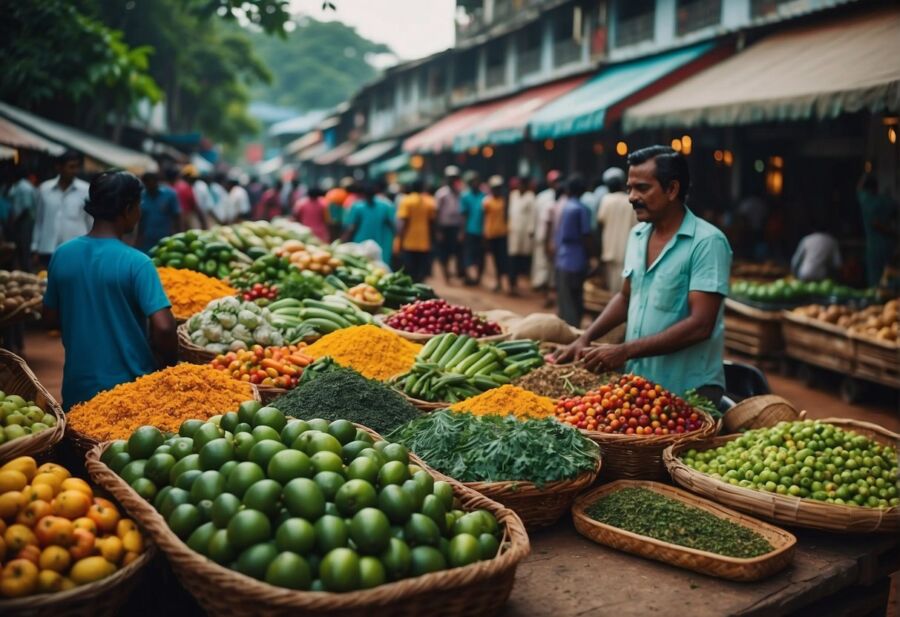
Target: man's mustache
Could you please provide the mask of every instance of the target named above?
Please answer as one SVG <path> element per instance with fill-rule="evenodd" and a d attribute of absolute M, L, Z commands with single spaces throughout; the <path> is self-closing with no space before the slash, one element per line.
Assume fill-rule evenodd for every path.
<path fill-rule="evenodd" d="M 634 210 L 642 209 L 646 210 L 647 208 L 645 203 L 641 201 L 633 201 L 635 202 L 630 202 Z"/>

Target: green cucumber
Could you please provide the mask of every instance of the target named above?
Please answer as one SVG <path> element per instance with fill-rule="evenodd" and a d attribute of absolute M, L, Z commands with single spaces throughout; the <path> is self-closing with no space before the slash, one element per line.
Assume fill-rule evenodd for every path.
<path fill-rule="evenodd" d="M 447 352 L 443 354 L 438 362 L 438 366 L 443 369 L 447 364 L 466 343 L 469 337 L 465 336 L 459 336 L 453 343 Z"/>
<path fill-rule="evenodd" d="M 445 368 L 452 370 L 468 357 L 478 351 L 479 347 L 477 341 L 470 337 L 465 343 L 450 360 L 446 363 Z"/>
<path fill-rule="evenodd" d="M 479 362 L 486 357 L 493 357 L 491 354 L 490 349 L 486 347 L 481 347 L 479 350 L 468 356 L 454 367 L 455 372 L 463 373 L 472 366 Z"/>

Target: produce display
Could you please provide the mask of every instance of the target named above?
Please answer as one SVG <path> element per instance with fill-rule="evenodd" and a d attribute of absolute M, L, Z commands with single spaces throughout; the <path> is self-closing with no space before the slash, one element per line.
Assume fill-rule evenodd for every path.
<path fill-rule="evenodd" d="M 0 445 L 13 440 L 37 434 L 57 425 L 57 418 L 51 413 L 46 413 L 32 401 L 27 401 L 20 396 L 0 391 Z"/>
<path fill-rule="evenodd" d="M 68 427 L 98 441 L 125 438 L 139 426 L 149 424 L 165 431 L 175 431 L 186 418 L 206 418 L 229 410 L 253 396 L 251 386 L 207 365 L 179 364 L 141 377 L 132 382 L 125 383 L 100 393 L 89 401 L 73 406 L 67 415 Z"/>
<path fill-rule="evenodd" d="M 193 270 L 220 279 L 226 279 L 237 264 L 248 264 L 252 259 L 231 245 L 221 241 L 209 232 L 190 230 L 162 238 L 149 252 L 154 264 L 158 267 Z"/>
<path fill-rule="evenodd" d="M 172 530 L 188 547 L 221 565 L 275 586 L 298 590 L 345 592 L 376 587 L 388 582 L 467 565 L 495 557 L 500 547 L 501 530 L 494 515 L 486 511 L 463 512 L 454 498 L 452 486 L 410 462 L 406 447 L 374 439 L 345 420 L 288 420 L 280 410 L 247 401 L 239 409 L 207 422 L 189 421 L 181 425 L 178 435 L 167 437 L 153 427 L 141 427 L 126 441 L 113 442 L 102 459 L 160 512 Z"/>
<path fill-rule="evenodd" d="M 535 341 L 524 340 L 499 342 L 494 344 L 480 343 L 473 337 L 449 333 L 435 336 L 423 347 L 410 371 L 394 380 L 395 385 L 410 397 L 428 401 L 454 403 L 475 396 L 481 392 L 504 385 L 543 364 L 544 360 Z"/>
<path fill-rule="evenodd" d="M 733 277 L 743 279 L 774 279 L 783 278 L 788 274 L 787 269 L 775 263 L 771 262 L 758 263 L 735 260 L 732 265 L 731 274 Z"/>
<path fill-rule="evenodd" d="M 254 259 L 279 247 L 287 240 L 298 240 L 309 242 L 312 237 L 311 233 L 292 221 L 282 220 L 273 221 L 245 221 L 227 226 L 214 226 L 208 233 L 218 241 L 230 244 L 234 248 L 245 252 Z"/>
<path fill-rule="evenodd" d="M 703 451 L 691 449 L 683 453 L 684 464 L 734 485 L 756 490 L 838 504 L 875 508 L 895 507 L 900 504 L 897 485 L 898 469 L 896 448 L 878 443 L 864 436 L 823 422 L 808 421 L 780 422 L 774 427 L 747 431 L 744 435 L 717 448 Z"/>
<path fill-rule="evenodd" d="M 540 486 L 556 481 L 572 479 L 595 468 L 599 457 L 599 450 L 596 444 L 576 430 L 551 419 L 519 421 L 513 417 L 483 416 L 440 410 L 423 416 L 398 428 L 387 436 L 387 440 L 403 444 L 433 468 L 460 481 L 467 482 L 528 481 Z"/>
<path fill-rule="evenodd" d="M 385 306 L 395 309 L 420 300 L 427 300 L 436 298 L 434 290 L 429 286 L 423 283 L 414 283 L 413 279 L 401 271 L 384 275 L 379 278 L 373 276 L 367 280 L 355 281 L 354 285 L 362 282 L 366 282 L 374 286 L 385 297 Z"/>
<path fill-rule="evenodd" d="M 583 395 L 619 377 L 614 373 L 595 374 L 581 367 L 570 364 L 558 365 L 549 363 L 536 369 L 513 381 L 513 384 L 525 389 L 553 399 L 563 398 L 575 395 Z"/>
<path fill-rule="evenodd" d="M 12 271 L 0 270 L 0 320 L 6 315 L 20 310 L 23 305 L 35 303 L 35 309 L 39 312 L 39 305 L 46 287 L 46 275 L 37 275 L 17 270 Z"/>
<path fill-rule="evenodd" d="M 384 303 L 384 296 L 374 287 L 366 283 L 361 283 L 350 288 L 345 292 L 351 299 L 361 303 L 372 305 L 378 305 Z"/>
<path fill-rule="evenodd" d="M 632 487 L 616 490 L 601 497 L 586 509 L 587 515 L 598 522 L 662 541 L 694 549 L 737 558 L 748 559 L 771 552 L 774 548 L 764 537 L 748 528 L 648 489 Z"/>
<path fill-rule="evenodd" d="M 304 332 L 287 323 L 268 308 L 259 307 L 255 302 L 241 301 L 234 297 L 226 297 L 211 301 L 203 311 L 192 316 L 187 322 L 187 329 L 191 342 L 195 345 L 217 354 L 248 349 L 254 345 L 273 346 L 296 343 L 303 338 Z"/>
<path fill-rule="evenodd" d="M 582 429 L 599 432 L 635 435 L 662 435 L 691 432 L 700 429 L 703 423 L 703 416 L 691 407 L 682 399 L 643 377 L 627 374 L 612 382 L 582 396 L 560 399 L 557 403 L 556 414 L 558 420 Z"/>
<path fill-rule="evenodd" d="M 328 420 L 345 419 L 364 425 L 382 434 L 387 433 L 402 424 L 420 416 L 420 412 L 395 391 L 380 382 L 365 378 L 354 370 L 333 365 L 322 359 L 313 364 L 305 372 L 298 386 L 276 399 L 272 404 L 290 416 L 302 419 L 324 418 Z M 325 370 L 316 370 L 321 362 Z"/>
<path fill-rule="evenodd" d="M 466 335 L 476 338 L 501 334 L 500 326 L 474 314 L 471 308 L 451 305 L 444 300 L 436 299 L 432 300 L 418 301 L 403 306 L 396 312 L 389 316 L 385 320 L 386 325 L 402 331 L 421 334 L 429 334 L 452 333 L 460 335 Z"/>
<path fill-rule="evenodd" d="M 308 270 L 326 275 L 331 274 L 337 268 L 343 265 L 343 261 L 335 256 L 328 250 L 324 248 L 306 244 L 298 240 L 291 239 L 286 241 L 273 251 L 274 256 L 281 258 L 286 258 L 291 265 L 300 270 Z"/>
<path fill-rule="evenodd" d="M 891 300 L 882 305 L 875 305 L 859 310 L 854 310 L 846 306 L 832 305 L 827 306 L 817 305 L 798 307 L 793 312 L 809 318 L 820 320 L 846 329 L 860 336 L 866 337 L 885 342 L 897 342 L 900 335 L 900 325 L 898 325 L 898 300 Z"/>
<path fill-rule="evenodd" d="M 352 368 L 367 378 L 383 381 L 410 370 L 423 346 L 408 341 L 393 333 L 373 325 L 368 324 L 338 330 L 326 335 L 305 349 L 305 353 L 314 358 L 329 357 L 341 365 Z"/>
<path fill-rule="evenodd" d="M 133 521 L 123 517 L 115 504 L 94 494 L 90 485 L 81 479 L 73 477 L 67 469 L 55 463 L 45 463 L 39 467 L 32 457 L 19 457 L 0 467 L 0 551 L 0 599 L 20 598 L 33 595 L 60 592 L 104 579 L 137 559 L 144 550 L 144 538 Z"/>
<path fill-rule="evenodd" d="M 230 374 L 232 378 L 262 386 L 289 389 L 297 385 L 305 367 L 313 362 L 313 358 L 305 354 L 305 346 L 292 345 L 283 347 L 263 347 L 255 344 L 251 349 L 218 355 L 210 364 L 214 369 Z"/>
<path fill-rule="evenodd" d="M 470 413 L 474 415 L 493 415 L 502 416 L 511 415 L 520 419 L 553 417 L 555 410 L 555 405 L 553 400 L 513 385 L 504 385 L 452 405 L 449 409 L 456 412 Z"/>
<path fill-rule="evenodd" d="M 750 280 L 738 280 L 732 281 L 729 295 L 737 299 L 744 299 L 762 303 L 781 304 L 791 304 L 804 301 L 818 297 L 827 297 L 842 302 L 874 299 L 878 293 L 876 289 L 859 290 L 839 284 L 830 279 L 806 282 L 787 278 L 781 278 L 769 283 L 760 283 Z"/>
<path fill-rule="evenodd" d="M 278 288 L 273 285 L 265 285 L 261 283 L 257 283 L 240 293 L 240 298 L 247 302 L 254 302 L 261 307 L 265 307 L 278 298 L 279 294 Z"/>
<path fill-rule="evenodd" d="M 227 275 L 231 285 L 242 291 L 247 291 L 258 285 L 274 284 L 276 285 L 285 279 L 292 273 L 296 271 L 287 258 L 278 257 L 270 253 L 266 253 L 254 259 L 252 263 L 239 265 Z"/>
<path fill-rule="evenodd" d="M 277 327 L 290 331 L 295 340 L 330 333 L 340 329 L 372 323 L 372 316 L 348 299 L 338 295 L 329 295 L 320 300 L 311 299 L 299 300 L 292 298 L 284 298 L 269 305 L 268 310 L 271 311 L 272 321 Z"/>
<path fill-rule="evenodd" d="M 211 301 L 236 294 L 236 290 L 227 284 L 217 279 L 198 272 L 189 270 L 165 267 L 158 267 L 157 271 L 165 293 L 172 305 L 172 311 L 176 319 L 185 320 L 204 309 Z"/>

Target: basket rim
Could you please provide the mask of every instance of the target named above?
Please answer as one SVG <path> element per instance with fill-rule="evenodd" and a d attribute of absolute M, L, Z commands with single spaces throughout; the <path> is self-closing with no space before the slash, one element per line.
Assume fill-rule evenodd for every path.
<path fill-rule="evenodd" d="M 608 445 L 663 447 L 674 444 L 703 439 L 715 434 L 721 422 L 716 420 L 707 412 L 699 408 L 693 407 L 694 411 L 701 415 L 703 422 L 700 428 L 690 432 L 680 433 L 672 433 L 665 435 L 631 435 L 615 433 L 606 433 L 598 431 L 590 431 L 586 429 L 577 429 L 583 434 L 599 444 Z"/>
<path fill-rule="evenodd" d="M 373 607 L 426 593 L 449 590 L 481 580 L 501 575 L 515 568 L 530 553 L 530 544 L 522 521 L 514 511 L 437 472 L 436 477 L 451 484 L 455 492 L 498 514 L 505 527 L 500 553 L 490 560 L 384 584 L 375 588 L 342 593 L 330 592 L 296 591 L 271 585 L 222 566 L 195 552 L 174 534 L 160 514 L 117 475 L 98 459 L 110 442 L 96 445 L 86 456 L 86 465 L 91 476 L 101 487 L 111 489 L 95 476 L 107 476 L 107 482 L 115 482 L 114 488 L 147 508 L 138 516 L 131 512 L 131 516 L 148 529 L 161 551 L 167 555 L 171 552 L 188 565 L 182 567 L 215 573 L 219 584 L 226 581 L 242 591 L 248 597 L 257 597 L 280 607 L 313 610 L 325 610 L 324 603 L 328 610 L 342 610 Z M 144 517 L 151 517 L 153 529 L 143 521 Z M 456 581 L 461 575 L 464 580 Z"/>
<path fill-rule="evenodd" d="M 46 401 L 46 408 L 45 413 L 50 413 L 56 417 L 56 425 L 44 431 L 9 441 L 0 444 L 0 461 L 5 461 L 9 457 L 37 455 L 47 451 L 63 439 L 67 426 L 67 417 L 60 405 L 40 381 L 24 359 L 8 350 L 0 348 L 0 363 L 5 365 L 14 371 L 20 371 L 22 375 Z"/>
<path fill-rule="evenodd" d="M 754 565 L 776 557 L 795 548 L 797 540 L 795 535 L 772 524 L 759 520 L 726 507 L 713 501 L 680 488 L 653 481 L 620 479 L 579 494 L 572 507 L 572 515 L 590 525 L 609 532 L 620 534 L 635 540 L 734 565 Z M 764 528 L 775 535 L 781 536 L 785 544 L 757 557 L 747 558 L 732 557 L 668 542 L 633 532 L 595 520 L 588 515 L 586 510 L 592 502 L 600 496 L 630 487 L 643 488 L 671 498 L 673 493 L 679 496 L 697 500 L 704 503 L 703 507 L 696 504 L 687 503 L 679 499 L 682 503 L 705 511 L 748 529 L 754 530 L 737 519 L 750 519 L 756 525 Z M 714 511 L 722 512 L 729 516 L 718 516 Z M 661 492 L 660 488 L 667 489 Z"/>
<path fill-rule="evenodd" d="M 750 498 L 757 499 L 763 496 L 774 504 L 779 504 L 798 510 L 804 507 L 814 507 L 841 514 L 850 518 L 867 518 L 878 519 L 879 524 L 886 519 L 895 519 L 900 523 L 900 506 L 895 506 L 885 509 L 872 508 L 830 503 L 801 497 L 764 492 L 734 485 L 689 467 L 681 461 L 680 455 L 683 450 L 689 448 L 706 450 L 740 438 L 742 434 L 728 434 L 697 441 L 672 444 L 663 451 L 663 463 L 675 482 L 683 485 L 675 472 L 679 472 L 703 478 L 707 482 L 717 487 L 727 487 L 730 492 Z M 873 423 L 843 418 L 825 418 L 818 421 L 850 430 L 855 427 L 868 430 L 896 443 L 900 440 L 900 435 Z"/>

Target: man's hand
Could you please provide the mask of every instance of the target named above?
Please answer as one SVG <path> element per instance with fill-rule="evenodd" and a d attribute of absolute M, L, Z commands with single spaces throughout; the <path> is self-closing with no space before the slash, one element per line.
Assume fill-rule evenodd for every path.
<path fill-rule="evenodd" d="M 572 362 L 580 357 L 587 344 L 579 338 L 567 346 L 561 348 L 552 354 L 552 362 L 556 364 L 563 364 Z"/>
<path fill-rule="evenodd" d="M 593 372 L 598 372 L 616 369 L 623 366 L 629 358 L 627 346 L 624 344 L 603 344 L 583 350 L 581 356 L 584 362 L 585 368 Z"/>

